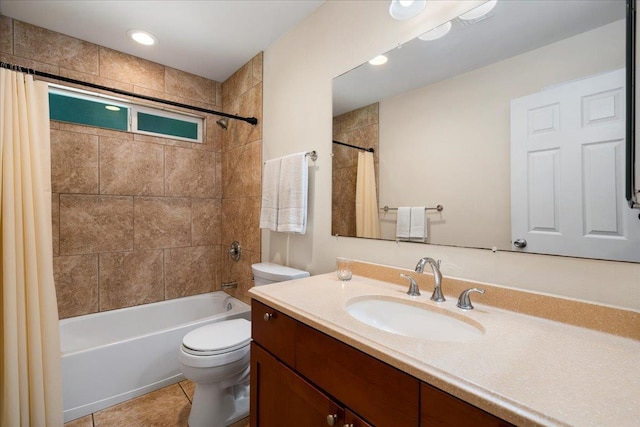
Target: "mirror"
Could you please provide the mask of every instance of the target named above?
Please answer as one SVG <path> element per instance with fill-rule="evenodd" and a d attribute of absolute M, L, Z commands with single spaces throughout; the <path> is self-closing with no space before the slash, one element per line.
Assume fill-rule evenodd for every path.
<path fill-rule="evenodd" d="M 622 0 L 592 0 L 587 2 L 567 0 L 531 1 L 499 0 L 489 14 L 470 20 L 455 18 L 446 36 L 429 41 L 416 38 L 385 54 L 388 61 L 379 67 L 366 63 L 333 79 L 333 140 L 332 234 L 357 237 L 356 228 L 355 208 L 358 149 L 349 146 L 374 149 L 373 159 L 375 174 L 379 238 L 386 240 L 403 240 L 445 245 L 640 262 L 640 212 L 630 208 L 625 196 L 626 103 L 625 72 L 626 2 Z M 407 210 L 398 207 L 426 207 L 422 235 L 418 216 L 416 236 L 406 237 Z"/>

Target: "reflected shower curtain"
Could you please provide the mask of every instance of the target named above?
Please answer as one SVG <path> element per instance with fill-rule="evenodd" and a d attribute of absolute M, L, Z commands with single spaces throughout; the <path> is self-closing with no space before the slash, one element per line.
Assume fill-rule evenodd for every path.
<path fill-rule="evenodd" d="M 380 231 L 376 190 L 376 183 L 374 166 L 373 153 L 369 152 L 359 152 L 358 159 L 356 189 L 356 201 L 355 205 L 356 211 L 356 237 L 380 238 Z"/>
<path fill-rule="evenodd" d="M 59 326 L 53 270 L 51 207 L 50 146 L 48 92 L 46 83 L 34 81 L 32 76 L 0 68 L 0 288 L 0 425 L 10 427 L 25 426 L 40 426 L 55 427 L 63 425 Z"/>

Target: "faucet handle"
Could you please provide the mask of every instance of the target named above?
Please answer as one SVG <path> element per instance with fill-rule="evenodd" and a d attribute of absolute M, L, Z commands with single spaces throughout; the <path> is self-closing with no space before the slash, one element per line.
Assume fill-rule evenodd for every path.
<path fill-rule="evenodd" d="M 457 306 L 458 307 L 464 310 L 470 310 L 475 309 L 471 303 L 470 297 L 470 293 L 474 292 L 478 293 L 483 294 L 485 293 L 484 289 L 478 288 L 471 288 L 466 290 L 461 293 L 458 299 Z"/>
<path fill-rule="evenodd" d="M 410 286 L 408 291 L 407 292 L 408 295 L 413 296 L 420 296 L 420 293 L 419 288 L 414 278 L 409 275 L 403 274 L 401 272 L 400 276 L 405 278 L 409 280 L 410 282 Z"/>

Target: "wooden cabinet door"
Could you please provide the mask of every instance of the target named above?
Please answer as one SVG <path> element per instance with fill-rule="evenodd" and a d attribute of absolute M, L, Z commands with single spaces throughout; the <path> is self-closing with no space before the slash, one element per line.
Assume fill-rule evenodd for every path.
<path fill-rule="evenodd" d="M 421 402 L 420 427 L 427 427 L 513 427 L 511 424 L 461 400 L 425 383 L 421 383 Z"/>
<path fill-rule="evenodd" d="M 331 425 L 340 427 L 344 426 L 344 410 L 325 395 L 272 356 L 254 342 L 251 345 L 251 427 L 324 427 Z"/>
<path fill-rule="evenodd" d="M 293 367 L 295 363 L 295 329 L 297 321 L 264 304 L 253 299 L 251 311 L 252 319 L 251 323 L 252 329 L 252 338 L 259 343 L 264 348 L 288 365 Z"/>
<path fill-rule="evenodd" d="M 369 424 L 348 409 L 346 409 L 345 412 L 345 420 L 344 427 L 373 427 L 373 426 Z"/>

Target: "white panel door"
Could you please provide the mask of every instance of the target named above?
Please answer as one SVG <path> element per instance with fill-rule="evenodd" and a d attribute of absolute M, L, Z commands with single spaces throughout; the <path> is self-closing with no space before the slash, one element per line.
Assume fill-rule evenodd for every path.
<path fill-rule="evenodd" d="M 640 261 L 640 222 L 636 212 L 628 207 L 624 195 L 625 115 L 625 75 L 623 69 L 568 83 L 528 96 L 511 100 L 511 195 L 512 243 L 526 241 L 526 246 L 513 249 L 529 252 L 632 261 Z"/>

